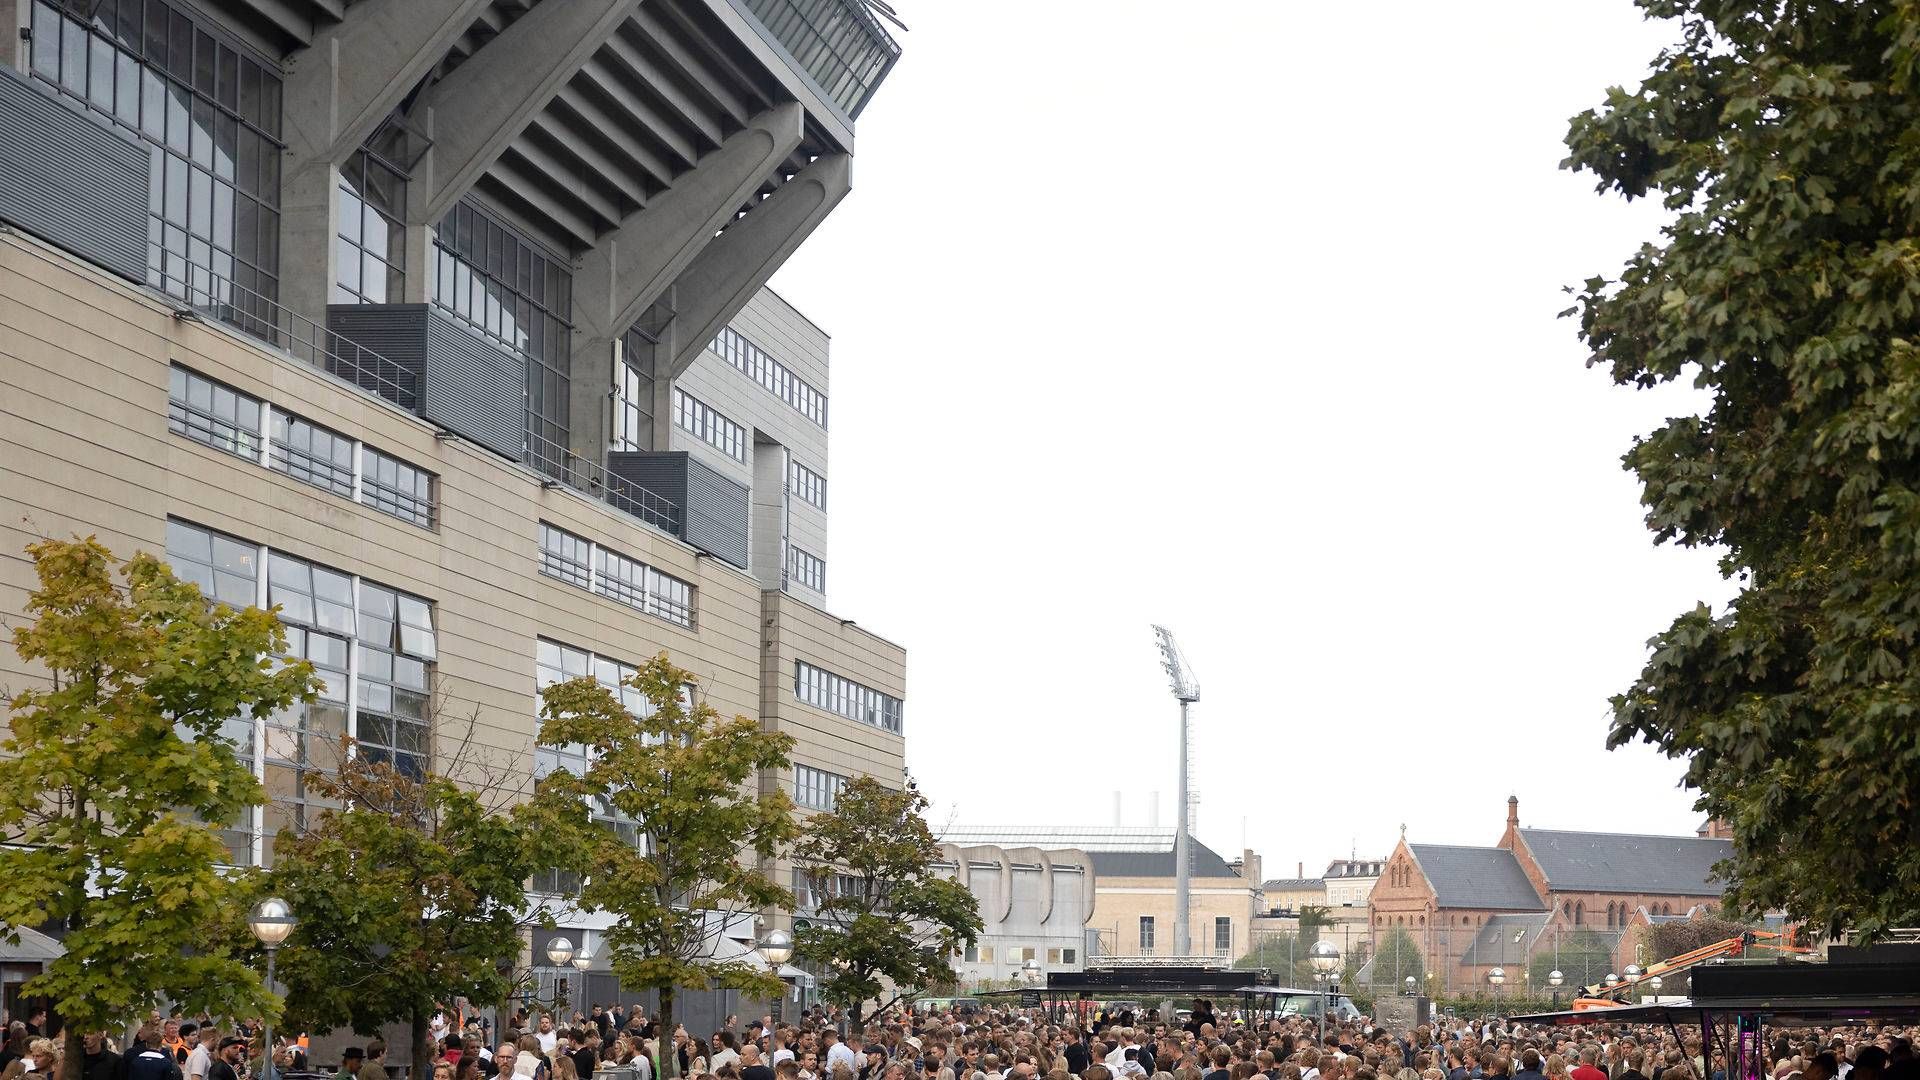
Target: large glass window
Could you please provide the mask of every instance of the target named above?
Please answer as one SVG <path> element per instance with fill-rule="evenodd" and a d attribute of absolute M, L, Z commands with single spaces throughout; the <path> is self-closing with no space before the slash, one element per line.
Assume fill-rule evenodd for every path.
<path fill-rule="evenodd" d="M 536 695 L 555 683 L 589 675 L 607 689 L 635 716 L 647 715 L 652 706 L 639 691 L 624 683 L 637 671 L 634 667 L 547 639 L 537 641 L 536 668 Z M 554 747 L 535 745 L 534 773 L 537 778 L 562 769 L 583 776 L 593 754 L 585 744 L 572 743 Z M 590 816 L 593 823 L 613 831 L 636 848 L 644 845 L 639 822 L 621 813 L 610 801 L 595 798 Z M 578 893 L 578 875 L 553 868 L 535 873 L 533 884 L 534 891 L 564 895 Z"/>
<path fill-rule="evenodd" d="M 592 589 L 592 559 L 590 541 L 542 521 L 540 525 L 541 553 L 542 557 L 541 572 L 583 589 Z"/>
<path fill-rule="evenodd" d="M 315 699 L 264 719 L 262 744 L 255 746 L 252 720 L 230 721 L 231 738 L 264 779 L 270 803 L 262 810 L 259 859 L 270 864 L 276 835 L 282 829 L 305 829 L 328 804 L 311 790 L 311 777 L 337 770 L 341 736 L 354 734 L 359 753 L 419 778 L 428 767 L 431 682 L 437 644 L 430 602 L 276 551 L 272 551 L 171 518 L 167 528 L 168 559 L 179 577 L 201 584 L 203 591 L 235 606 L 260 603 L 258 562 L 266 560 L 265 599 L 287 627 L 286 659 L 308 659 L 324 685 Z M 246 844 L 235 847 L 237 861 L 251 862 L 252 815 L 243 828 Z"/>
<path fill-rule="evenodd" d="M 617 552 L 542 521 L 541 528 L 541 572 L 582 589 L 586 589 L 669 622 L 691 629 L 695 624 L 694 585 Z"/>
<path fill-rule="evenodd" d="M 824 560 L 796 546 L 790 544 L 788 548 L 787 571 L 790 580 L 817 592 L 824 593 L 825 575 L 825 567 Z"/>
<path fill-rule="evenodd" d="M 334 303 L 399 303 L 404 300 L 405 250 L 404 212 L 407 177 L 403 171 L 367 149 L 358 150 L 340 170 L 338 230 L 335 243 L 335 268 Z"/>
<path fill-rule="evenodd" d="M 196 20 L 188 6 L 163 0 L 35 0 L 31 17 L 33 74 L 142 141 L 151 150 L 148 282 L 176 295 L 231 305 L 235 319 L 264 321 L 278 293 L 281 83 L 273 65 L 258 60 Z"/>
<path fill-rule="evenodd" d="M 804 765 L 795 765 L 795 803 L 804 808 L 826 811 L 833 810 L 837 796 L 848 782 L 846 777 Z"/>
<path fill-rule="evenodd" d="M 423 528 L 432 529 L 435 523 L 436 507 L 434 492 L 435 475 L 364 444 L 361 449 L 361 500 L 375 509 Z"/>
<path fill-rule="evenodd" d="M 170 369 L 169 405 L 169 429 L 191 439 L 241 457 L 259 461 L 262 403 L 257 399 L 181 367 L 175 366 Z"/>
<path fill-rule="evenodd" d="M 1153 955 L 1155 949 L 1156 927 L 1155 916 L 1140 916 L 1139 921 L 1139 951 L 1141 955 Z"/>
<path fill-rule="evenodd" d="M 798 700 L 824 710 L 895 733 L 902 732 L 903 706 L 901 700 L 804 661 L 796 661 L 795 692 Z"/>
<path fill-rule="evenodd" d="M 673 400 L 676 425 L 738 461 L 746 462 L 746 433 L 744 428 L 704 403 L 676 388 L 673 394 Z"/>
<path fill-rule="evenodd" d="M 1227 956 L 1231 954 L 1233 944 L 1232 933 L 1232 920 L 1228 917 L 1216 917 L 1214 928 L 1214 951 L 1216 956 Z"/>
<path fill-rule="evenodd" d="M 739 371 L 822 427 L 827 427 L 827 400 L 825 395 L 800 378 L 777 360 L 731 327 L 722 330 L 710 347 Z"/>
<path fill-rule="evenodd" d="M 272 417 L 269 465 L 276 470 L 345 498 L 353 498 L 354 442 L 345 436 L 282 412 L 274 411 Z"/>
<path fill-rule="evenodd" d="M 238 609 L 258 603 L 260 548 L 231 537 L 169 519 L 166 534 L 166 559 L 179 579 L 196 583 L 205 597 Z M 228 850 L 228 858 L 235 866 L 252 863 L 253 811 L 249 807 L 220 829 L 220 837 Z M 231 744 L 238 759 L 252 768 L 255 762 L 254 720 L 245 714 L 224 720 L 218 736 Z"/>
<path fill-rule="evenodd" d="M 625 451 L 649 451 L 653 449 L 653 420 L 655 383 L 652 358 L 654 345 L 637 331 L 628 331 L 622 351 L 622 362 L 616 365 L 615 375 L 612 448 Z"/>
<path fill-rule="evenodd" d="M 822 510 L 826 510 L 826 481 L 825 477 L 804 466 L 797 460 L 789 458 L 789 485 L 794 494 L 806 502 Z"/>
<path fill-rule="evenodd" d="M 528 356 L 527 399 L 529 461 L 549 475 L 561 475 L 566 466 L 569 426 L 567 375 L 570 345 L 571 274 L 568 265 L 464 200 L 435 226 L 434 302 Z"/>

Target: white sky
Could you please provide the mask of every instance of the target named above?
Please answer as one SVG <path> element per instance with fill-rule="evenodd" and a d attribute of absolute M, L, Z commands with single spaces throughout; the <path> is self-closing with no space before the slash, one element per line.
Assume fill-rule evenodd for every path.
<path fill-rule="evenodd" d="M 1247 841 L 1275 877 L 1349 853 L 1385 855 L 1405 822 L 1414 841 L 1493 844 L 1514 792 L 1527 825 L 1686 834 L 1698 823 L 1675 764 L 1644 748 L 1606 752 L 1607 700 L 1639 671 L 1646 639 L 1694 601 L 1729 597 L 1709 553 L 1654 548 L 1619 454 L 1666 415 L 1695 409 L 1693 390 L 1632 393 L 1587 368 L 1560 287 L 1616 268 L 1661 222 L 1659 208 L 1595 195 L 1591 179 L 1558 170 L 1567 118 L 1641 75 L 1670 30 L 1642 22 L 1628 0 L 1333 3 L 900 0 L 907 52 L 860 123 L 853 193 L 773 282 L 833 335 L 830 596 L 832 609 L 909 648 L 908 763 L 935 802 L 933 822 L 1111 824 L 1114 789 L 1124 789 L 1126 824 L 1145 824 L 1150 792 L 1173 822 L 1177 710 L 1158 665 L 1149 623 L 1173 627 L 1205 686 L 1196 715 L 1198 837 L 1230 857 Z"/>

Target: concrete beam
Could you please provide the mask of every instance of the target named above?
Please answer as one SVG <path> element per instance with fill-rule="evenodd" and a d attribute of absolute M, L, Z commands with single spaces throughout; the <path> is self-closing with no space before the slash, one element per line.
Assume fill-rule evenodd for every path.
<path fill-rule="evenodd" d="M 315 165 L 338 165 L 359 148 L 471 25 L 491 0 L 362 0 L 346 10 L 344 19 L 317 34 L 310 46 L 292 54 L 283 86 L 283 125 L 290 172 Z"/>
<path fill-rule="evenodd" d="M 591 418 L 606 413 L 597 405 L 611 386 L 611 346 L 676 280 L 804 138 L 804 109 L 795 102 L 767 109 L 682 175 L 583 255 L 573 274 L 574 332 L 571 377 L 575 389 L 574 452 L 595 461 L 611 435 Z"/>
<path fill-rule="evenodd" d="M 415 106 L 416 113 L 429 113 L 435 134 L 431 191 L 410 191 L 409 221 L 428 225 L 444 215 L 637 8 L 641 0 L 548 0 L 510 24 L 503 32 L 423 93 Z"/>
<path fill-rule="evenodd" d="M 818 158 L 710 242 L 677 278 L 676 348 L 671 372 L 660 373 L 667 378 L 676 378 L 687 369 L 716 334 L 737 314 L 851 189 L 851 155 L 835 154 Z"/>

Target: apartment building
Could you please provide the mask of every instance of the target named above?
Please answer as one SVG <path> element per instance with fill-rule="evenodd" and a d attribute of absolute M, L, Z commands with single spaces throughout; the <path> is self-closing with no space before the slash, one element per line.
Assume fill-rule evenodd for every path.
<path fill-rule="evenodd" d="M 340 733 L 406 770 L 425 770 L 460 746 L 512 784 L 568 763 L 566 753 L 534 750 L 539 687 L 585 673 L 608 682 L 662 650 L 696 674 L 710 703 L 796 737 L 793 769 L 760 780 L 819 810 L 847 777 L 903 775 L 903 649 L 829 610 L 828 336 L 766 287 L 767 279 L 848 191 L 855 121 L 900 50 L 860 0 L 0 0 L 0 618 L 19 619 L 33 578 L 22 548 L 39 537 L 95 534 L 119 555 L 151 550 L 223 601 L 280 605 L 293 653 L 311 660 L 329 683 L 319 702 L 236 730 L 272 800 L 226 834 L 236 864 L 270 865 L 276 835 L 315 812 L 303 778 L 326 769 Z M 37 677 L 0 654 L 0 683 Z M 592 941 L 594 915 L 554 930 Z"/>

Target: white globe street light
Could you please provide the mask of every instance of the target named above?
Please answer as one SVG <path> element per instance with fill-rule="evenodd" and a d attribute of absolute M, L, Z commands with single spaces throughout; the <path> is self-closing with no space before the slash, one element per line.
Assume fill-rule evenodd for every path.
<path fill-rule="evenodd" d="M 786 930 L 774 929 L 761 938 L 758 944 L 761 952 L 773 966 L 777 967 L 786 964 L 793 954 L 794 944 L 792 936 Z"/>
<path fill-rule="evenodd" d="M 1604 985 L 1609 988 L 1616 986 L 1621 981 L 1619 975 L 1609 972 L 1604 981 Z"/>
<path fill-rule="evenodd" d="M 1630 964 L 1624 970 L 1624 978 L 1629 981 L 1638 979 L 1645 971 L 1638 964 Z"/>
<path fill-rule="evenodd" d="M 1415 976 L 1407 975 L 1404 980 L 1407 996 L 1415 996 L 1417 985 L 1417 980 Z"/>
<path fill-rule="evenodd" d="M 267 954 L 266 984 L 270 992 L 274 981 L 275 954 L 278 947 L 286 941 L 297 925 L 289 904 L 283 899 L 272 897 L 260 901 L 251 911 L 248 920 L 250 930 L 265 949 Z M 263 1055 L 267 1070 L 272 1068 L 273 1042 L 271 1023 L 263 1024 Z"/>
<path fill-rule="evenodd" d="M 563 936 L 557 936 L 550 939 L 546 951 L 546 955 L 552 965 L 556 967 L 567 965 L 570 961 L 574 953 L 573 944 L 570 939 Z"/>
<path fill-rule="evenodd" d="M 1550 986 L 1557 988 L 1563 985 L 1565 977 L 1563 972 L 1557 969 L 1555 969 L 1549 972 L 1548 979 Z"/>
<path fill-rule="evenodd" d="M 1323 939 L 1315 944 L 1310 951 L 1309 965 L 1314 972 L 1325 980 L 1326 990 L 1320 1017 L 1320 1039 L 1324 1043 L 1326 1015 L 1332 1008 L 1332 997 L 1341 963 L 1341 952 L 1332 941 Z"/>
<path fill-rule="evenodd" d="M 1649 980 L 1649 985 L 1657 997 L 1663 985 L 1663 979 L 1656 975 Z"/>

